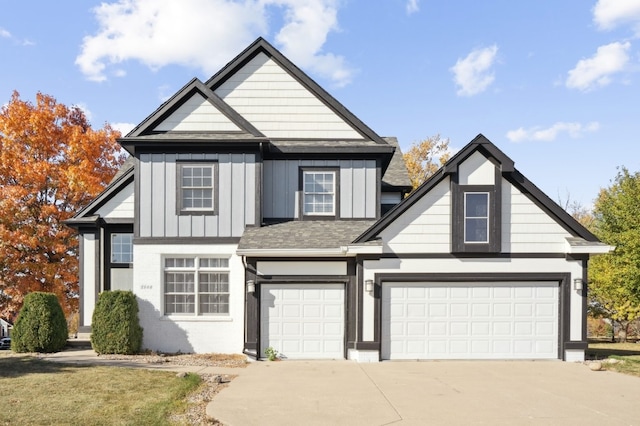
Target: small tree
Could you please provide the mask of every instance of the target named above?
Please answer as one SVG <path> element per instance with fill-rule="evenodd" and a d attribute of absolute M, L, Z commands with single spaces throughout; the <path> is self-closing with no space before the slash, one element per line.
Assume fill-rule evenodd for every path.
<path fill-rule="evenodd" d="M 55 352 L 65 348 L 68 336 L 68 330 L 66 320 L 61 306 L 55 294 L 43 292 L 34 292 L 25 296 L 23 305 L 12 331 L 12 349 L 16 352 Z"/>
<path fill-rule="evenodd" d="M 443 139 L 438 134 L 418 142 L 413 143 L 409 150 L 402 155 L 409 174 L 409 176 L 413 189 L 415 189 L 422 184 L 425 180 L 436 172 L 450 157 L 449 146 L 449 138 Z"/>
<path fill-rule="evenodd" d="M 92 318 L 92 330 L 91 341 L 93 349 L 99 354 L 134 354 L 139 352 L 142 344 L 142 329 L 139 324 L 138 313 L 138 305 L 135 295 L 130 291 L 118 291 L 106 291 L 100 294 Z"/>

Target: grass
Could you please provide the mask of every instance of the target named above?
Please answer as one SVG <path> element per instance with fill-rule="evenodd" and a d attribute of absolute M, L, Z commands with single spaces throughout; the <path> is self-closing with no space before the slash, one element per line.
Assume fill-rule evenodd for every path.
<path fill-rule="evenodd" d="M 186 407 L 185 397 L 200 385 L 200 376 L 191 374 L 179 379 L 175 373 L 116 367 L 70 365 L 44 361 L 28 356 L 0 356 L 0 424 L 49 425 L 169 425 L 168 414 L 183 412 Z"/>
<path fill-rule="evenodd" d="M 622 373 L 640 377 L 640 343 L 590 343 L 587 352 L 587 359 L 603 359 L 612 358 L 624 362 L 612 363 L 604 363 L 603 366 L 606 370 L 616 371 Z"/>

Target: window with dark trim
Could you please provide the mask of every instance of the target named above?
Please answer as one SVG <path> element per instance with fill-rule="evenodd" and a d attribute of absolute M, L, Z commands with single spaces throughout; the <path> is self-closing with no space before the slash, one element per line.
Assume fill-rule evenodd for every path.
<path fill-rule="evenodd" d="M 164 298 L 166 315 L 190 315 L 195 316 L 218 315 L 229 315 L 229 259 L 213 257 L 169 257 L 164 259 Z"/>
<path fill-rule="evenodd" d="M 179 214 L 216 214 L 217 165 L 216 161 L 209 163 L 182 163 L 178 164 L 178 192 Z"/>
<path fill-rule="evenodd" d="M 460 185 L 453 183 L 452 188 L 452 252 L 457 253 L 499 253 L 501 248 L 501 219 L 500 204 L 501 194 L 500 185 Z"/>
<path fill-rule="evenodd" d="M 118 264 L 131 264 L 133 261 L 133 233 L 111 233 L 111 263 Z"/>
<path fill-rule="evenodd" d="M 338 170 L 325 168 L 311 168 L 309 169 L 301 169 L 300 173 L 301 211 L 303 217 L 315 216 L 324 217 L 338 217 Z"/>

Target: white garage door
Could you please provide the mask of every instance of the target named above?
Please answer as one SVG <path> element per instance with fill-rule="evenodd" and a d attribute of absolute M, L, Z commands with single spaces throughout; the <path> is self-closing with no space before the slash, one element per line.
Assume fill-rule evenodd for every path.
<path fill-rule="evenodd" d="M 384 283 L 382 298 L 382 359 L 558 359 L 558 283 L 542 282 L 495 283 Z"/>
<path fill-rule="evenodd" d="M 261 294 L 261 350 L 271 346 L 280 353 L 283 358 L 296 359 L 327 359 L 344 358 L 344 284 L 299 284 L 271 285 L 262 285 Z"/>

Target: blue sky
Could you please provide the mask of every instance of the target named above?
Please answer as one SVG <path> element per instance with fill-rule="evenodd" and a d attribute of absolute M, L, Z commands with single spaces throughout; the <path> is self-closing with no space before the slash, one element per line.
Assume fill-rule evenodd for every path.
<path fill-rule="evenodd" d="M 24 1 L 0 0 L 0 104 L 6 103 L 15 89 L 23 99 L 33 100 L 39 90 L 68 105 L 79 105 L 86 111 L 94 127 L 101 127 L 107 122 L 126 132 L 143 119 L 194 76 L 204 81 L 260 35 L 267 39 L 381 136 L 396 136 L 405 150 L 415 141 L 437 134 L 450 139 L 452 148 L 459 149 L 481 132 L 515 161 L 516 167 L 554 200 L 575 200 L 589 207 L 601 187 L 609 186 L 619 166 L 640 171 L 640 144 L 635 140 L 640 131 L 640 0 L 574 0 L 552 1 L 528 0 L 366 0 L 216 0 Z"/>

